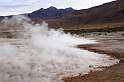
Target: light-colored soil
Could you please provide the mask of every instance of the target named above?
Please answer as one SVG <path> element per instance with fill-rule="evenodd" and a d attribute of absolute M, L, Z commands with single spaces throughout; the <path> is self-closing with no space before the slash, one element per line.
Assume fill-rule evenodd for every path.
<path fill-rule="evenodd" d="M 88 74 L 83 76 L 71 77 L 63 78 L 63 81 L 68 82 L 124 82 L 124 32 L 115 32 L 111 33 L 101 32 L 96 32 L 94 33 L 82 33 L 83 37 L 94 39 L 98 41 L 99 42 L 98 44 L 86 45 L 80 45 L 77 47 L 84 49 L 94 52 L 105 54 L 107 54 L 113 57 L 120 59 L 120 63 L 116 65 L 106 68 L 105 68 L 101 71 L 92 72 Z M 15 41 L 20 43 L 20 40 L 12 39 L 8 41 L 9 43 L 14 44 Z M 0 42 L 3 43 L 1 42 L 6 42 L 6 40 L 4 39 L 2 40 L 1 38 Z"/>
<path fill-rule="evenodd" d="M 86 49 L 90 51 L 96 52 L 98 53 L 107 54 L 113 57 L 120 59 L 120 63 L 116 65 L 106 68 L 102 69 L 104 70 L 102 71 L 93 72 L 83 76 L 71 77 L 64 78 L 62 79 L 66 82 L 124 82 L 124 34 L 123 36 L 124 32 L 114 32 L 112 33 L 91 33 L 83 34 L 84 36 L 89 38 L 93 38 L 97 40 L 99 40 L 97 41 L 101 43 L 90 45 L 80 45 L 77 47 L 81 48 Z"/>

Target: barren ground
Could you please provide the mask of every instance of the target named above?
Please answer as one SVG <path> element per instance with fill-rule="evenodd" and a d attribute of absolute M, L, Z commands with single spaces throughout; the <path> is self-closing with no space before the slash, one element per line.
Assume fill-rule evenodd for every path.
<path fill-rule="evenodd" d="M 116 32 L 108 33 L 104 32 L 100 33 L 98 32 L 94 32 L 96 33 L 87 33 L 81 34 L 84 36 L 89 38 L 93 38 L 99 42 L 101 43 L 90 45 L 80 45 L 77 47 L 81 48 L 86 49 L 90 51 L 96 52 L 98 53 L 107 54 L 113 57 L 115 57 L 119 59 L 120 59 L 120 63 L 116 65 L 106 68 L 103 69 L 103 71 L 92 72 L 88 74 L 83 76 L 71 77 L 64 78 L 62 79 L 66 82 L 124 82 L 124 32 Z"/>
<path fill-rule="evenodd" d="M 98 41 L 99 42 L 98 44 L 86 45 L 80 45 L 77 47 L 84 49 L 98 53 L 105 54 L 107 54 L 113 57 L 120 59 L 120 63 L 116 65 L 106 68 L 103 68 L 103 71 L 100 71 L 92 72 L 86 75 L 82 76 L 81 75 L 76 77 L 70 77 L 64 78 L 62 79 L 66 82 L 124 82 L 124 32 L 113 32 L 109 33 L 105 32 L 94 32 L 92 33 L 83 33 L 82 36 L 88 38 L 94 39 Z M 7 41 L 4 39 L 0 41 L 1 43 Z M 13 39 L 8 42 L 13 43 Z"/>

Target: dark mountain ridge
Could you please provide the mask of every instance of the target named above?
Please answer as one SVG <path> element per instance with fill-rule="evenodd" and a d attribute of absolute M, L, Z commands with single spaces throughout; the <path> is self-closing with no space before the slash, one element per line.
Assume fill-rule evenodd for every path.
<path fill-rule="evenodd" d="M 99 28 L 103 26 L 100 25 L 107 23 L 124 23 L 124 0 L 117 0 L 115 1 L 114 1 L 97 6 L 87 9 L 77 10 L 75 10 L 71 8 L 62 9 L 58 9 L 54 7 L 50 7 L 46 9 L 41 8 L 41 9 L 38 10 L 28 14 L 23 14 L 31 18 L 34 23 L 42 23 L 43 20 L 47 22 L 48 22 L 49 26 L 55 28 L 61 28 L 59 27 L 66 29 L 72 29 L 72 28 L 76 29 L 80 28 L 81 29 L 85 29 L 89 27 L 90 24 L 92 26 L 89 28 L 95 29 L 92 27 L 93 25 L 94 24 L 98 25 Z M 3 16 L 2 18 L 4 18 Z M 94 27 L 96 27 L 95 25 Z M 106 27 L 105 25 L 104 27 Z"/>
<path fill-rule="evenodd" d="M 42 8 L 38 10 L 34 11 L 31 13 L 20 14 L 18 15 L 23 15 L 28 17 L 32 19 L 44 19 L 53 18 L 62 17 L 62 16 L 70 14 L 74 12 L 75 10 L 76 12 L 76 10 L 70 7 L 69 8 L 61 9 L 57 9 L 56 7 L 50 6 L 52 7 L 46 8 L 47 9 Z M 0 16 L 0 19 L 4 19 L 5 17 L 10 18 L 14 16 L 17 16 L 15 15 L 10 15 L 8 16 Z"/>
<path fill-rule="evenodd" d="M 83 25 L 94 24 L 107 23 L 120 22 L 124 22 L 124 0 L 118 0 L 114 1 L 111 1 L 113 2 L 106 3 L 102 5 L 97 6 L 87 9 L 77 10 L 72 13 L 58 18 L 53 20 L 54 19 L 45 20 L 49 22 L 50 26 L 58 28 L 59 27 L 64 27 L 62 28 L 71 27 L 75 27 Z"/>
<path fill-rule="evenodd" d="M 65 15 L 70 14 L 75 11 L 74 9 L 70 7 L 71 8 L 62 9 L 58 9 L 55 7 L 52 6 L 46 9 L 44 9 L 42 8 L 29 14 L 28 14 L 30 18 L 45 18 L 43 19 L 47 18 L 51 18 L 60 17 Z"/>

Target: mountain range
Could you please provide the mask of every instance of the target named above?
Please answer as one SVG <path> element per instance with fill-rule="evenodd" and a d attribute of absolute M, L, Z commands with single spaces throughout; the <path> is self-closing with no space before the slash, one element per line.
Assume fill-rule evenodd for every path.
<path fill-rule="evenodd" d="M 72 29 L 70 30 L 75 29 L 88 29 L 105 28 L 113 28 L 112 24 L 113 25 L 115 26 L 113 27 L 118 27 L 119 24 L 119 27 L 124 26 L 124 0 L 118 0 L 114 1 L 97 6 L 88 9 L 76 10 L 72 9 L 74 8 L 58 9 L 52 6 L 46 9 L 44 9 L 42 8 L 31 13 L 25 14 L 23 14 L 31 18 L 34 23 L 42 23 L 42 21 L 46 21 L 49 25 L 51 27 L 56 28 L 60 28 L 60 27 L 65 29 L 67 30 Z"/>
<path fill-rule="evenodd" d="M 37 10 L 32 12 L 33 13 L 18 14 L 21 15 L 28 16 L 29 18 L 34 19 L 51 19 L 60 17 L 73 13 L 75 10 L 76 12 L 76 10 L 70 7 L 68 8 L 62 9 L 58 9 L 55 7 L 51 6 L 51 7 L 45 9 L 43 8 Z M 12 16 L 16 16 L 14 15 L 10 15 L 8 16 L 0 16 L 0 19 L 2 19 L 6 17 L 11 18 Z"/>
<path fill-rule="evenodd" d="M 75 11 L 74 9 L 70 7 L 65 9 L 58 9 L 55 7 L 52 6 L 46 9 L 41 8 L 41 9 L 38 10 L 28 14 L 29 17 L 32 18 L 40 18 L 44 19 L 49 18 L 54 18 L 61 17 L 65 15 L 70 14 Z"/>
<path fill-rule="evenodd" d="M 109 26 L 114 23 L 115 26 L 116 26 L 115 24 L 118 23 L 116 24 L 120 23 L 119 24 L 123 22 L 124 22 L 124 0 L 117 0 L 115 1 L 114 1 L 107 3 L 97 6 L 87 9 L 77 10 L 72 10 L 72 12 L 67 14 L 64 14 L 60 16 L 59 15 L 53 16 L 55 18 L 50 18 L 44 19 L 47 23 L 48 22 L 50 27 L 58 28 L 61 27 L 65 29 L 85 29 L 89 28 L 91 29 L 96 27 L 100 28 L 101 26 L 101 28 Z M 35 21 L 35 22 L 40 23 L 43 19 L 35 18 L 30 17 Z M 106 24 L 107 26 L 104 25 Z M 36 12 L 38 12 L 37 10 Z M 96 26 L 93 26 L 94 25 Z"/>

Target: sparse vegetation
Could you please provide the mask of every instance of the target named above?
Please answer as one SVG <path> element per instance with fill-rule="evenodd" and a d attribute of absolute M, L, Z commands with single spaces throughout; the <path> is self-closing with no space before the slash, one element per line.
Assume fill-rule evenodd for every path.
<path fill-rule="evenodd" d="M 123 22 L 121 23 L 111 23 L 105 24 L 101 24 L 97 25 L 99 24 L 85 25 L 80 25 L 80 28 L 72 29 L 64 29 L 65 32 L 71 32 L 73 34 L 74 33 L 79 34 L 85 32 L 85 33 L 90 32 L 106 32 L 110 33 L 111 32 L 124 31 L 124 23 Z"/>

